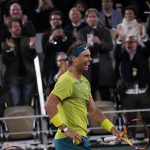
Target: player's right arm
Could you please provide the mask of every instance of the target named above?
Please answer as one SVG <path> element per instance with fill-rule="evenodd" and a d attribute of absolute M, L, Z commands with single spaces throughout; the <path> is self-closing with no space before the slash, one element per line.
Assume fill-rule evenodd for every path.
<path fill-rule="evenodd" d="M 81 141 L 81 137 L 79 135 L 72 131 L 68 130 L 64 123 L 62 119 L 59 115 L 59 113 L 57 107 L 57 106 L 60 101 L 59 97 L 55 96 L 57 95 L 51 94 L 50 94 L 47 99 L 46 103 L 45 104 L 45 109 L 50 119 L 51 123 L 52 123 L 62 131 L 63 131 L 64 134 L 68 137 L 69 137 L 74 140 L 79 139 L 77 140 Z"/>

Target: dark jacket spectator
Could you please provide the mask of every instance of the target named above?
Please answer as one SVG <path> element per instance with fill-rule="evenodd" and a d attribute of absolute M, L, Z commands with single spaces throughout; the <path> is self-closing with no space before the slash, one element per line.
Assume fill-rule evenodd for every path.
<path fill-rule="evenodd" d="M 56 26 L 54 30 L 53 28 L 51 31 L 45 33 L 43 36 L 42 40 L 43 52 L 45 56 L 44 63 L 43 73 L 46 80 L 47 82 L 50 74 L 50 73 L 54 71 L 57 67 L 55 59 L 58 52 L 62 51 L 63 52 L 67 53 L 67 51 L 69 47 L 74 41 L 74 39 L 71 33 L 66 31 L 61 27 L 63 26 Z"/>
<path fill-rule="evenodd" d="M 75 39 L 77 39 L 77 35 L 79 30 L 81 30 L 84 26 L 85 28 L 86 24 L 83 19 L 82 16 L 81 12 L 77 9 L 79 8 L 73 7 L 72 7 L 69 12 L 69 18 L 71 22 L 70 23 L 66 25 L 65 29 L 71 32 L 72 32 L 73 35 Z"/>
<path fill-rule="evenodd" d="M 11 97 L 11 105 L 15 106 L 16 105 L 30 105 L 32 99 L 33 85 L 35 81 L 35 76 L 34 61 L 33 61 L 36 55 L 35 44 L 35 39 L 33 38 L 26 37 L 22 36 L 22 31 L 21 26 L 19 22 L 15 20 L 13 20 L 9 23 L 8 27 L 11 34 L 11 37 L 6 39 L 6 41 L 2 43 L 2 55 L 3 63 L 5 64 L 6 68 L 5 74 L 4 76 L 5 84 L 8 85 L 8 90 L 10 91 Z"/>
<path fill-rule="evenodd" d="M 55 9 L 53 4 L 51 0 L 38 0 L 38 5 L 33 11 L 31 16 L 31 20 L 33 23 L 36 29 L 36 33 L 42 33 L 47 31 L 50 30 L 49 25 L 49 14 Z"/>
<path fill-rule="evenodd" d="M 123 108 L 127 109 L 148 109 L 150 105 L 150 95 L 149 90 L 150 84 L 150 76 L 149 65 L 148 60 L 150 56 L 150 50 L 149 52 L 150 46 L 150 41 L 145 42 L 145 47 L 141 47 L 138 43 L 138 38 L 134 36 L 128 36 L 125 41 L 124 47 L 121 47 L 121 44 L 117 44 L 115 50 L 115 58 L 119 63 L 119 68 L 120 82 L 118 82 L 118 89 L 120 96 L 121 101 Z M 148 112 L 143 112 L 141 115 L 144 122 L 149 123 L 150 117 L 149 119 L 150 113 Z M 132 119 L 132 118 L 136 118 L 136 114 L 137 113 L 134 112 L 126 114 L 128 121 Z"/>

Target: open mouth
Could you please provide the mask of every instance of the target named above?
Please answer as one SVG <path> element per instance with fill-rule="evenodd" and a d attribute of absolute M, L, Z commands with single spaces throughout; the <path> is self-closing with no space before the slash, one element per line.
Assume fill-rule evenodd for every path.
<path fill-rule="evenodd" d="M 86 63 L 85 62 L 85 67 L 87 70 L 90 64 L 90 62 Z"/>

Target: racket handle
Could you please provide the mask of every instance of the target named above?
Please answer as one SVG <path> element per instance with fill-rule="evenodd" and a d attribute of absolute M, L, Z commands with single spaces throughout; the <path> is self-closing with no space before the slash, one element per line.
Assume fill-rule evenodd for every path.
<path fill-rule="evenodd" d="M 114 140 L 116 140 L 116 136 L 109 136 L 111 137 L 106 137 L 104 138 L 104 142 L 116 141 Z"/>

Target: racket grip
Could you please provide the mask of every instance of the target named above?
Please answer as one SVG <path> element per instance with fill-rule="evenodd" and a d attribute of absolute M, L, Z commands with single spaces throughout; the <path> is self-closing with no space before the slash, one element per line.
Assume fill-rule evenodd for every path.
<path fill-rule="evenodd" d="M 104 138 L 104 142 L 116 141 L 114 140 L 116 140 L 116 136 L 109 136 L 111 137 L 106 137 Z"/>

